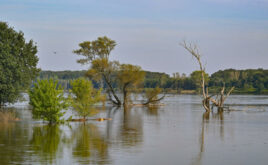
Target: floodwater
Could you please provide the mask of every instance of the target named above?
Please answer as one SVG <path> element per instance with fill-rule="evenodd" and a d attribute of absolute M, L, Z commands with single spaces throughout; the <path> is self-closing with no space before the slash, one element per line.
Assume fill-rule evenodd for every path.
<path fill-rule="evenodd" d="M 226 103 L 230 106 L 230 110 L 218 114 L 216 110 L 210 114 L 205 113 L 200 103 L 201 99 L 199 96 L 189 95 L 168 95 L 163 102 L 166 105 L 154 108 L 138 107 L 133 107 L 127 110 L 113 108 L 109 107 L 101 111 L 96 117 L 112 118 L 112 120 L 100 122 L 93 120 L 85 123 L 73 122 L 65 124 L 49 126 L 45 123 L 38 121 L 32 119 L 30 110 L 25 102 L 20 103 L 10 106 L 10 109 L 15 112 L 21 120 L 14 122 L 0 122 L 0 164 L 76 164 L 104 164 L 127 165 L 142 165 L 146 164 L 159 165 L 216 165 L 254 165 L 252 164 L 264 165 L 268 165 L 268 96 L 240 95 L 234 95 L 229 97 Z"/>

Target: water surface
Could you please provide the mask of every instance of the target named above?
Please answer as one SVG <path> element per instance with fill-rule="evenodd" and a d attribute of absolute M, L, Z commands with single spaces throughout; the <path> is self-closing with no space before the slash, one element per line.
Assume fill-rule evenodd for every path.
<path fill-rule="evenodd" d="M 67 124 L 50 126 L 45 123 L 31 119 L 31 113 L 26 102 L 20 103 L 10 106 L 11 110 L 16 112 L 21 121 L 13 122 L 0 122 L 0 164 L 114 164 L 118 165 L 135 164 L 154 164 L 158 165 L 166 164 L 197 165 L 201 164 L 206 165 L 220 165 L 233 164 L 250 165 L 254 164 L 263 165 L 268 165 L 268 96 L 239 95 L 235 95 L 228 98 L 227 104 L 231 106 L 232 111 L 220 113 L 214 112 L 210 114 L 206 114 L 200 104 L 201 97 L 192 95 L 168 95 L 163 102 L 166 105 L 154 108 L 140 107 L 133 107 L 125 111 L 119 108 L 108 107 L 100 112 L 96 117 L 112 118 L 112 120 L 100 122 L 94 120 L 83 123 L 71 122 Z"/>

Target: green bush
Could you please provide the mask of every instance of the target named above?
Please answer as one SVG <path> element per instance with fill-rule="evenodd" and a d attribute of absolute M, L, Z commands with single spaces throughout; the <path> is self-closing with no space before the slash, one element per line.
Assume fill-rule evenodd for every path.
<path fill-rule="evenodd" d="M 104 100 L 105 98 L 101 93 L 101 89 L 99 90 L 94 89 L 91 81 L 80 78 L 81 79 L 77 79 L 71 82 L 72 90 L 72 105 L 74 109 L 78 114 L 78 115 L 83 117 L 84 119 L 88 116 L 91 116 L 96 114 L 97 112 L 93 107 L 93 105 L 99 102 Z"/>
<path fill-rule="evenodd" d="M 161 88 L 157 87 L 155 88 L 148 88 L 146 89 L 144 94 L 144 98 L 146 98 L 146 102 L 143 104 L 147 105 L 151 104 L 155 104 L 160 103 L 158 102 L 162 99 L 159 98 L 159 93 L 160 95 L 163 90 Z"/>
<path fill-rule="evenodd" d="M 48 80 L 39 80 L 35 83 L 33 88 L 29 90 L 30 104 L 33 109 L 32 108 L 33 117 L 37 119 L 42 119 L 51 123 L 55 123 L 60 121 L 60 117 L 62 117 L 64 113 L 64 112 L 61 111 L 69 106 L 68 101 L 68 99 L 64 97 L 64 92 L 61 86 L 57 86 L 57 81 L 53 81 L 52 79 Z"/>

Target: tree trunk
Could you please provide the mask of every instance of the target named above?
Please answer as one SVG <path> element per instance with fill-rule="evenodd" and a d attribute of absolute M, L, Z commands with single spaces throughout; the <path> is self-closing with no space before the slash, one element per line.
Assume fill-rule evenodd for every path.
<path fill-rule="evenodd" d="M 188 44 L 184 41 L 181 45 L 183 47 L 196 59 L 199 65 L 199 66 L 201 73 L 202 78 L 201 83 L 203 99 L 202 103 L 204 108 L 207 111 L 205 112 L 210 112 L 210 96 L 208 94 L 208 88 L 205 87 L 205 69 L 201 61 L 201 55 L 199 53 L 198 49 L 196 45 Z"/>
<path fill-rule="evenodd" d="M 203 99 L 202 104 L 203 102 L 203 106 L 206 111 L 206 112 L 210 112 L 211 108 L 210 107 L 210 98 L 209 97 L 205 97 L 207 98 Z"/>
<path fill-rule="evenodd" d="M 114 90 L 110 82 L 109 80 L 108 82 L 108 79 L 104 74 L 103 77 L 105 81 L 109 88 L 109 92 L 110 90 L 112 94 L 115 99 L 116 100 L 113 100 L 110 94 L 111 93 L 108 93 L 110 101 L 114 104 L 118 106 L 121 106 L 122 103 L 121 102 L 117 95 L 116 95 Z"/>
<path fill-rule="evenodd" d="M 127 83 L 123 85 L 123 104 L 124 108 L 126 108 L 128 104 L 128 94 L 127 87 L 129 83 Z"/>

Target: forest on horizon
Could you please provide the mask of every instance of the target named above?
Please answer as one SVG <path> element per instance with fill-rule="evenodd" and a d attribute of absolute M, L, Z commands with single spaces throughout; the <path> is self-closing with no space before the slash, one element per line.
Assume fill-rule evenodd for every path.
<path fill-rule="evenodd" d="M 226 88 L 236 87 L 233 93 L 242 94 L 268 94 L 268 69 L 250 69 L 242 70 L 230 69 L 220 70 L 210 75 L 206 74 L 207 82 L 210 92 L 217 93 L 224 84 Z M 189 76 L 185 75 L 187 74 L 173 73 L 171 77 L 170 75 L 165 73 L 145 71 L 145 79 L 142 88 L 152 88 L 159 87 L 164 89 L 168 93 L 186 93 L 190 94 L 197 93 L 200 89 L 200 82 L 201 76 L 199 71 L 193 71 Z M 85 77 L 87 70 L 77 71 L 70 71 L 41 71 L 37 79 L 43 79 L 56 78 L 59 82 L 65 89 L 70 89 L 70 81 L 81 77 Z M 100 84 L 93 80 L 94 87 L 99 89 Z M 117 85 L 116 82 L 112 84 L 116 89 Z M 106 88 L 105 84 L 103 88 Z"/>

